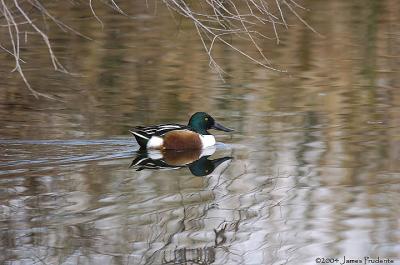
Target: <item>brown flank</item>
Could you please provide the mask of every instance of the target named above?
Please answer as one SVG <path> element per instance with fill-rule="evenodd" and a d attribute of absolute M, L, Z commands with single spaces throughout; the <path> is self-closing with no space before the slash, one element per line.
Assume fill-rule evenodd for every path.
<path fill-rule="evenodd" d="M 175 150 L 184 149 L 201 149 L 202 147 L 202 143 L 200 138 L 198 134 L 188 130 L 174 130 L 165 134 L 163 144 L 163 149 L 171 149 Z"/>

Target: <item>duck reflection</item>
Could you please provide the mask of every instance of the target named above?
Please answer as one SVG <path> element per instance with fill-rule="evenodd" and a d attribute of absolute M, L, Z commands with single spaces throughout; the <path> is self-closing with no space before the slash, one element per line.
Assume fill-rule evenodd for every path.
<path fill-rule="evenodd" d="M 222 164 L 227 161 L 229 161 L 233 158 L 229 156 L 213 159 L 208 158 L 215 152 L 215 148 L 207 148 L 209 149 L 197 150 L 164 150 L 160 151 L 156 150 L 148 150 L 140 151 L 133 160 L 130 166 L 132 168 L 136 168 L 137 172 L 144 169 L 159 170 L 170 170 L 183 168 L 187 167 L 194 176 L 205 176 L 210 174 Z"/>

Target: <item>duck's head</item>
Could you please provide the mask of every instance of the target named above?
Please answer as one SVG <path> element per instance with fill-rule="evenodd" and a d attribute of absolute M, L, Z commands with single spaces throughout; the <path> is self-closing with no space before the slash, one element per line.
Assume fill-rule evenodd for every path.
<path fill-rule="evenodd" d="M 190 127 L 195 131 L 198 133 L 205 135 L 205 134 L 209 134 L 207 130 L 212 129 L 214 129 L 222 131 L 229 132 L 233 131 L 233 129 L 227 128 L 216 122 L 215 119 L 208 114 L 204 112 L 198 112 L 194 114 L 193 114 L 190 119 L 188 125 Z"/>

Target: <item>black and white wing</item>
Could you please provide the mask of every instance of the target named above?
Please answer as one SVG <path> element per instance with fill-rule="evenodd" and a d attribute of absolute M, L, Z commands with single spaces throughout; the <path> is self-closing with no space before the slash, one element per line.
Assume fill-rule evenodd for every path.
<path fill-rule="evenodd" d="M 154 136 L 158 136 L 160 137 L 171 131 L 176 130 L 188 129 L 188 126 L 184 125 L 176 124 L 161 124 L 163 125 L 147 126 L 138 126 L 129 131 L 135 136 L 135 137 L 137 141 L 142 148 L 146 147 L 148 141 Z"/>

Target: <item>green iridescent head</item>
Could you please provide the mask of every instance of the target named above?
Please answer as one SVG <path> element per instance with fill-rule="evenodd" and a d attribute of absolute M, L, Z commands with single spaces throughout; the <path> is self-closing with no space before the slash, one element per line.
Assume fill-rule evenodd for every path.
<path fill-rule="evenodd" d="M 209 134 L 208 131 L 210 129 L 214 129 L 229 132 L 233 131 L 234 130 L 223 126 L 215 121 L 215 119 L 213 118 L 208 114 L 204 112 L 198 112 L 194 114 L 193 114 L 190 119 L 188 125 L 188 126 L 196 132 L 204 135 Z"/>

